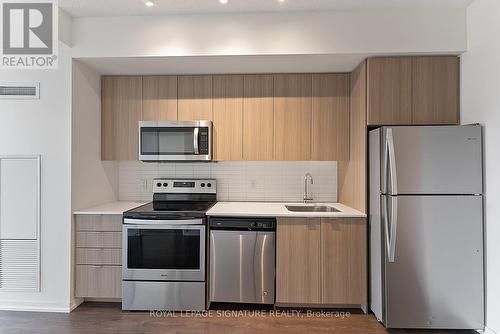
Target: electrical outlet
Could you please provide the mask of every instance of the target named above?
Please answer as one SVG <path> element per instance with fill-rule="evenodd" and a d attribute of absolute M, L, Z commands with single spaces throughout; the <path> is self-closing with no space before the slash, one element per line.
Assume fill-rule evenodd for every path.
<path fill-rule="evenodd" d="M 255 189 L 257 185 L 257 180 L 255 179 L 251 179 L 250 182 L 251 189 Z"/>

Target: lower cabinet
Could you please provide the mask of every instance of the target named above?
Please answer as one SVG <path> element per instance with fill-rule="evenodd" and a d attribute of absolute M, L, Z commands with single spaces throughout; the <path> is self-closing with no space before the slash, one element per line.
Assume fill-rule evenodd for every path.
<path fill-rule="evenodd" d="M 122 254 L 121 248 L 122 236 L 121 227 L 122 215 L 77 215 L 75 218 L 76 222 L 75 277 L 75 296 L 87 298 L 121 298 L 121 278 L 122 268 L 121 264 Z"/>
<path fill-rule="evenodd" d="M 365 218 L 278 218 L 276 243 L 277 256 L 276 287 L 276 304 L 312 304 L 335 305 L 367 305 L 367 227 Z"/>
<path fill-rule="evenodd" d="M 121 266 L 88 265 L 76 265 L 76 274 L 75 295 L 78 297 L 103 298 L 121 298 Z"/>
<path fill-rule="evenodd" d="M 358 304 L 363 305 L 367 304 L 367 226 L 365 218 L 340 218 L 338 219 L 321 219 L 321 252 L 322 274 L 322 303 L 327 304 Z"/>
<path fill-rule="evenodd" d="M 321 303 L 321 258 L 320 254 L 321 226 L 320 219 L 292 218 L 278 219 L 276 238 L 276 303 L 293 303 L 312 304 Z"/>

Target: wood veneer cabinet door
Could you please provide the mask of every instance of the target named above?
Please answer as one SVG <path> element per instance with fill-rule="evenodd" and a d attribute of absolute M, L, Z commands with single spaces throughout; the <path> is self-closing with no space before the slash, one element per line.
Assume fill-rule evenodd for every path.
<path fill-rule="evenodd" d="M 122 266 L 86 265 L 76 265 L 76 273 L 75 296 L 80 297 L 111 298 L 121 298 L 121 278 Z"/>
<path fill-rule="evenodd" d="M 351 73 L 350 82 L 350 101 L 349 160 L 338 161 L 338 175 L 337 180 L 338 188 L 339 202 L 346 204 L 362 212 L 366 213 L 367 201 L 366 195 L 367 179 L 367 159 L 366 96 L 366 61 L 364 61 Z"/>
<path fill-rule="evenodd" d="M 312 74 L 280 74 L 275 76 L 274 81 L 274 156 L 275 160 L 311 160 L 311 136 Z"/>
<path fill-rule="evenodd" d="M 212 120 L 212 75 L 197 75 L 193 76 L 178 76 L 178 120 Z"/>
<path fill-rule="evenodd" d="M 316 304 L 321 302 L 321 281 L 320 254 L 321 228 L 320 219 L 298 218 L 279 218 L 277 226 L 276 263 L 277 268 L 276 273 L 276 303 L 289 304 L 312 303 Z"/>
<path fill-rule="evenodd" d="M 335 218 L 329 219 L 321 218 L 321 233 L 322 299 L 322 303 L 327 304 L 367 304 L 367 251 L 366 247 L 367 241 L 367 227 L 365 218 Z"/>
<path fill-rule="evenodd" d="M 411 57 L 381 57 L 367 59 L 367 119 L 368 125 L 406 125 L 411 124 L 412 96 L 412 61 Z"/>
<path fill-rule="evenodd" d="M 336 161 L 349 159 L 349 74 L 314 74 L 312 77 L 312 133 L 311 160 L 327 160 Z"/>
<path fill-rule="evenodd" d="M 173 120 L 177 120 L 177 76 L 143 76 L 142 83 L 143 94 L 142 107 L 143 111 L 142 120 L 152 121 Z"/>
<path fill-rule="evenodd" d="M 414 124 L 459 124 L 459 58 L 454 56 L 413 57 L 413 111 L 412 116 Z"/>
<path fill-rule="evenodd" d="M 243 160 L 273 160 L 274 156 L 274 122 L 273 99 L 273 75 L 244 75 L 243 119 Z"/>
<path fill-rule="evenodd" d="M 142 116 L 142 77 L 136 76 L 104 76 L 102 79 L 102 125 L 101 129 L 102 133 L 102 144 L 101 156 L 103 160 L 138 160 L 138 123 Z"/>
<path fill-rule="evenodd" d="M 213 77 L 213 102 L 214 150 L 214 160 L 242 160 L 243 156 L 242 150 L 243 112 L 243 75 L 217 75 Z"/>

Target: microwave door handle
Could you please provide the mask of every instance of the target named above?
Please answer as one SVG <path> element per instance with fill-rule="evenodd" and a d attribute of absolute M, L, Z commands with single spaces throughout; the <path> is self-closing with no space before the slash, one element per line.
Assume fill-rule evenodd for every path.
<path fill-rule="evenodd" d="M 198 145 L 199 139 L 199 128 L 197 127 L 195 127 L 194 130 L 193 140 L 194 154 L 199 154 L 199 149 Z"/>

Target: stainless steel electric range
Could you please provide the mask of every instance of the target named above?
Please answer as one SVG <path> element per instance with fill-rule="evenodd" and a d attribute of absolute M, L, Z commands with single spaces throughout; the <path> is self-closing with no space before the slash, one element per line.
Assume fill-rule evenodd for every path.
<path fill-rule="evenodd" d="M 168 179 L 162 178 L 153 180 L 153 202 L 123 213 L 122 294 L 122 310 L 205 310 L 206 277 L 205 273 L 206 211 L 216 203 L 216 179 Z"/>

